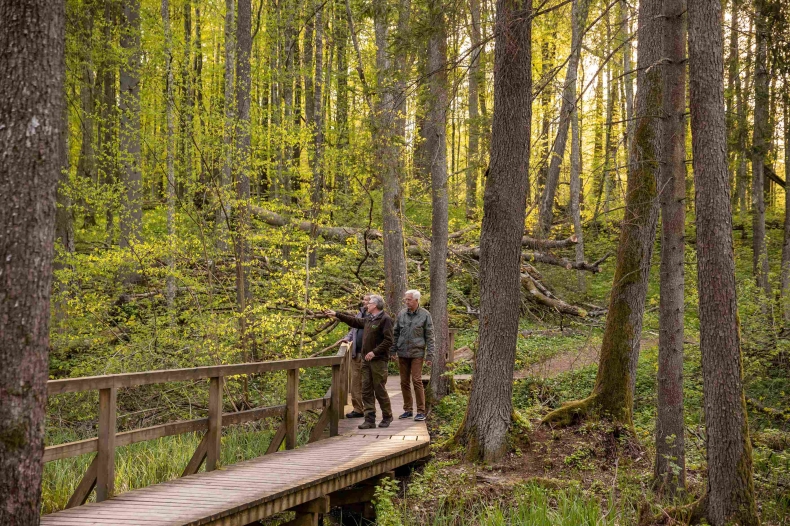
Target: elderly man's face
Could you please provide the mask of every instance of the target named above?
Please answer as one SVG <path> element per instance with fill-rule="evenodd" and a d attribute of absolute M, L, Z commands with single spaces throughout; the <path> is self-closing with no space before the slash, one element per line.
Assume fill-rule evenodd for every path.
<path fill-rule="evenodd" d="M 413 294 L 406 294 L 403 299 L 403 302 L 410 311 L 412 311 L 416 310 L 419 305 L 419 302 L 411 295 Z"/>

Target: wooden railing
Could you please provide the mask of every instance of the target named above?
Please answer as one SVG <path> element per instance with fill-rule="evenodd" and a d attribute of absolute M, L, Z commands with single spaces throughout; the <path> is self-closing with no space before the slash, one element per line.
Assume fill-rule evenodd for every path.
<path fill-rule="evenodd" d="M 309 437 L 309 443 L 321 439 L 328 423 L 330 436 L 338 435 L 338 426 L 349 391 L 349 374 L 350 346 L 344 342 L 335 356 L 323 357 L 130 373 L 48 381 L 49 396 L 65 393 L 99 390 L 98 437 L 85 440 L 45 447 L 44 462 L 73 457 L 92 452 L 97 453 L 78 486 L 68 502 L 67 508 L 83 505 L 95 486 L 97 502 L 112 497 L 114 490 L 114 468 L 115 448 L 135 443 L 188 432 L 207 431 L 181 476 L 197 473 L 205 459 L 207 472 L 216 469 L 220 456 L 222 427 L 274 417 L 283 417 L 283 422 L 269 445 L 266 455 L 279 450 L 284 440 L 286 449 L 295 449 L 297 441 L 297 426 L 299 411 L 323 410 Z M 209 402 L 207 418 L 175 422 L 119 433 L 116 429 L 116 405 L 118 388 L 173 382 L 209 379 Z M 286 404 L 230 413 L 222 413 L 222 393 L 224 378 L 229 376 L 254 374 L 275 371 L 287 371 Z M 310 400 L 298 401 L 299 369 L 313 367 L 332 367 L 332 384 L 324 397 Z"/>

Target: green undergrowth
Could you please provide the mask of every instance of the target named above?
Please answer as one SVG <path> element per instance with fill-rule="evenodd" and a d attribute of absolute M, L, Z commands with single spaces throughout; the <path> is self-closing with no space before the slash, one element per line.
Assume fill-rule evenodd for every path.
<path fill-rule="evenodd" d="M 115 461 L 115 493 L 120 493 L 174 479 L 180 477 L 202 438 L 202 433 L 186 433 L 116 448 Z M 49 513 L 63 509 L 93 459 L 92 453 L 77 457 L 48 462 L 44 468 L 42 483 L 42 513 Z M 225 466 L 264 455 L 277 428 L 249 424 L 241 426 L 234 426 L 223 430 L 220 466 Z M 310 425 L 299 425 L 298 444 L 305 444 L 309 436 Z M 63 442 L 73 440 L 73 437 L 62 436 Z M 203 464 L 201 471 L 206 470 Z"/>

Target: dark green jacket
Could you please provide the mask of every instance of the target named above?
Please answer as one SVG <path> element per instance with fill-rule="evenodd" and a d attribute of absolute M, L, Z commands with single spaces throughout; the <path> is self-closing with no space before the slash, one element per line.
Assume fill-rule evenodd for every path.
<path fill-rule="evenodd" d="M 374 316 L 368 315 L 364 318 L 359 318 L 346 314 L 340 313 L 336 313 L 337 318 L 351 327 L 363 330 L 361 350 L 363 357 L 372 351 L 375 356 L 372 360 L 388 360 L 393 340 L 393 323 L 391 318 L 386 312 L 382 311 Z"/>
<path fill-rule="evenodd" d="M 434 335 L 432 318 L 430 312 L 419 306 L 416 311 L 412 312 L 405 308 L 400 311 L 396 319 L 393 336 L 395 341 L 391 353 L 404 358 L 422 358 L 431 362 L 434 358 Z"/>

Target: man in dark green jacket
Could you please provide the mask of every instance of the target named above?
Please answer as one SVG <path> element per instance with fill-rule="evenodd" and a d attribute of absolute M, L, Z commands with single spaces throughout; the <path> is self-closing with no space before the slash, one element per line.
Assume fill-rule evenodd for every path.
<path fill-rule="evenodd" d="M 432 318 L 430 312 L 419 306 L 420 292 L 416 290 L 408 290 L 404 295 L 405 308 L 401 310 L 396 319 L 394 331 L 394 344 L 392 350 L 393 359 L 397 356 L 399 368 L 401 386 L 404 402 L 404 413 L 398 417 L 404 419 L 414 416 L 414 420 L 419 421 L 425 420 L 426 409 L 424 388 L 422 382 L 422 367 L 424 362 L 430 366 L 434 356 L 434 335 Z M 412 411 L 413 407 L 412 386 L 414 390 L 414 398 L 416 402 L 416 416 Z"/>
<path fill-rule="evenodd" d="M 383 311 L 384 301 L 380 295 L 371 295 L 368 301 L 367 308 L 368 315 L 364 318 L 359 318 L 330 310 L 323 311 L 326 315 L 337 319 L 354 328 L 363 329 L 361 349 L 363 360 L 361 374 L 361 386 L 364 409 L 365 422 L 357 427 L 361 429 L 375 428 L 375 403 L 377 399 L 382 411 L 383 418 L 378 427 L 388 427 L 393 419 L 390 400 L 386 390 L 387 374 L 387 364 L 393 340 L 393 322 L 389 315 Z"/>

